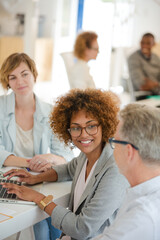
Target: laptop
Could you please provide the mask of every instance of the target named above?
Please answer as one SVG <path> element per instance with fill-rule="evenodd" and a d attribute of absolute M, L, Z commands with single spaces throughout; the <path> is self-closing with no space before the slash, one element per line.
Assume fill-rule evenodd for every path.
<path fill-rule="evenodd" d="M 2 187 L 2 185 L 0 185 L 0 203 L 5 203 L 20 204 L 35 205 L 35 203 L 30 201 L 25 201 L 20 199 L 15 195 L 17 194 L 9 194 L 7 193 L 7 189 Z M 13 183 L 18 185 L 22 185 L 22 183 L 17 181 L 18 180 L 8 180 L 4 178 L 0 178 L 0 183 L 2 182 Z"/>

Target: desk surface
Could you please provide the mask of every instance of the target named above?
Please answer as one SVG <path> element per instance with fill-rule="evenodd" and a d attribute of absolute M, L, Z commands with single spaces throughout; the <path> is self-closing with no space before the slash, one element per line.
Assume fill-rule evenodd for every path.
<path fill-rule="evenodd" d="M 39 207 L 35 205 L 13 204 L 8 204 L 0 203 L 0 206 L 9 209 L 16 211 L 17 212 L 12 215 L 14 217 L 1 223 L 0 224 L 0 239 L 2 239 L 6 238 L 11 235 L 24 229 L 31 226 L 36 223 L 48 217 L 46 213 L 39 209 Z M 41 192 L 46 195 L 51 194 L 53 194 L 55 203 L 62 206 L 67 207 L 69 196 L 71 186 L 71 182 L 64 182 L 46 183 L 47 182 L 39 184 L 31 187 L 34 189 Z"/>
<path fill-rule="evenodd" d="M 160 100 L 158 99 L 156 99 L 152 98 L 154 99 L 150 98 L 152 99 L 147 99 L 136 101 L 136 103 L 144 104 L 147 105 L 155 107 L 159 107 L 160 105 Z"/>

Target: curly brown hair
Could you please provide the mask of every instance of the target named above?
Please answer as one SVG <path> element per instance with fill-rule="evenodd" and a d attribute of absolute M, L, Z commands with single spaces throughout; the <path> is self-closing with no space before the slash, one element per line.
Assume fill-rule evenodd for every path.
<path fill-rule="evenodd" d="M 92 42 L 98 38 L 98 35 L 94 32 L 89 31 L 87 32 L 83 32 L 78 35 L 75 42 L 74 49 L 74 54 L 77 58 L 82 59 L 84 59 L 85 55 L 85 51 L 87 48 L 91 48 Z"/>
<path fill-rule="evenodd" d="M 116 130 L 117 125 L 119 121 L 117 117 L 117 114 L 119 110 L 119 98 L 113 93 L 109 91 L 105 91 L 98 89 L 93 89 L 89 88 L 85 90 L 77 89 L 72 89 L 65 95 L 57 98 L 56 102 L 50 115 L 50 125 L 53 131 L 58 137 L 61 141 L 62 139 L 67 146 L 72 142 L 70 134 L 68 130 L 70 127 L 70 123 L 72 116 L 72 114 L 77 112 L 81 110 L 85 110 L 88 114 L 96 119 L 101 124 L 102 128 L 102 139 L 103 143 L 108 142 L 108 139 L 113 136 Z"/>
<path fill-rule="evenodd" d="M 35 63 L 27 54 L 23 53 L 13 53 L 5 59 L 1 67 L 0 72 L 0 81 L 4 89 L 8 89 L 10 88 L 9 83 L 8 77 L 11 72 L 19 66 L 21 62 L 23 62 L 28 66 L 34 77 L 36 82 L 36 79 L 38 75 Z"/>

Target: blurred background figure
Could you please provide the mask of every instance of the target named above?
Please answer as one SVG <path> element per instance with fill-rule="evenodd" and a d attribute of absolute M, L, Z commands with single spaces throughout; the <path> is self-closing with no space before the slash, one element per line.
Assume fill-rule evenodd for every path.
<path fill-rule="evenodd" d="M 88 65 L 87 64 L 90 60 L 95 59 L 96 59 L 99 51 L 99 46 L 97 40 L 98 36 L 97 34 L 93 32 L 87 31 L 88 32 L 83 32 L 78 35 L 75 42 L 74 49 L 74 56 L 76 57 L 75 62 L 70 71 L 69 81 L 71 90 L 73 88 L 87 89 L 85 88 L 94 88 L 96 87 L 93 79 L 91 75 L 90 74 L 90 69 Z"/>
<path fill-rule="evenodd" d="M 158 56 L 151 52 L 152 48 L 155 44 L 155 42 L 154 35 L 150 33 L 145 33 L 142 37 L 140 44 L 141 48 L 135 52 L 128 58 L 128 62 L 129 72 L 133 86 L 134 90 L 145 91 L 149 91 L 152 93 L 149 95 L 155 94 L 159 94 L 160 92 L 160 60 Z"/>

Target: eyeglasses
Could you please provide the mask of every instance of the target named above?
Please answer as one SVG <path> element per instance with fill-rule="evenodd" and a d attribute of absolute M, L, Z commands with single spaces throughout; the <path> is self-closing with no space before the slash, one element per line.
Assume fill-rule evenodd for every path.
<path fill-rule="evenodd" d="M 115 147 L 115 143 L 120 144 L 126 145 L 129 144 L 134 148 L 137 150 L 139 150 L 139 148 L 135 146 L 135 145 L 131 143 L 126 141 L 116 140 L 113 138 L 109 138 L 109 142 L 112 149 L 116 148 Z"/>
<path fill-rule="evenodd" d="M 89 125 L 85 127 L 72 127 L 68 129 L 69 132 L 72 137 L 79 137 L 82 133 L 82 131 L 84 128 L 87 134 L 93 136 L 91 135 L 95 135 L 98 131 L 98 128 L 100 124 L 95 124 L 93 125 Z"/>
<path fill-rule="evenodd" d="M 89 49 L 91 49 L 97 51 L 99 54 L 99 48 L 90 47 Z"/>

